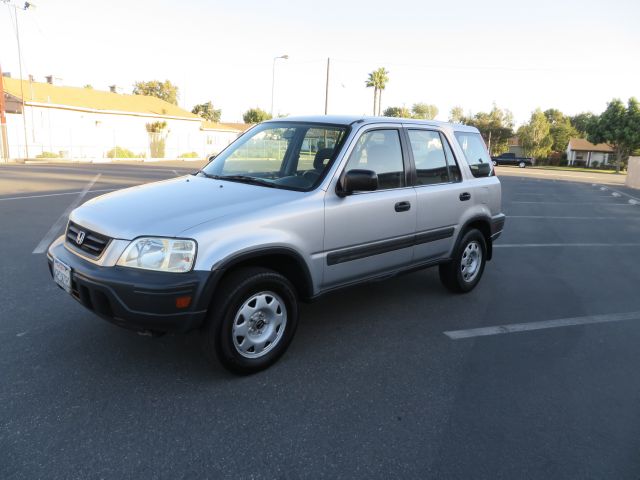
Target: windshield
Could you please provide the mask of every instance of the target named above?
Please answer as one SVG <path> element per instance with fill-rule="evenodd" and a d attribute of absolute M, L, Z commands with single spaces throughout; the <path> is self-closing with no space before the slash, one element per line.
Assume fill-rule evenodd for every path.
<path fill-rule="evenodd" d="M 236 181 L 271 187 L 308 191 L 316 187 L 324 176 L 346 136 L 347 127 L 330 125 L 287 122 L 271 122 L 256 126 L 232 144 L 206 166 L 202 171 L 205 175 L 232 181 Z"/>

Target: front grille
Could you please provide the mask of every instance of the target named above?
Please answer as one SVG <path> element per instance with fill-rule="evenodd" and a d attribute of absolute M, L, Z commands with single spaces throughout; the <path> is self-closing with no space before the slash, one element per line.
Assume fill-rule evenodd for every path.
<path fill-rule="evenodd" d="M 80 226 L 70 221 L 67 228 L 66 239 L 67 244 L 86 253 L 92 257 L 97 258 L 102 254 L 109 242 L 110 238 L 101 234 Z M 84 232 L 84 239 L 80 245 L 77 241 L 79 232 Z"/>

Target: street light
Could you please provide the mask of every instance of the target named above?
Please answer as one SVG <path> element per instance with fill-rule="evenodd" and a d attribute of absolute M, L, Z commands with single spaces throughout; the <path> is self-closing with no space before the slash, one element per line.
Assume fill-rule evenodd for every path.
<path fill-rule="evenodd" d="M 271 112 L 270 110 L 271 117 L 273 117 L 274 109 L 274 101 L 275 79 L 275 66 L 276 62 L 278 59 L 282 59 L 286 60 L 290 57 L 287 55 L 284 55 L 280 56 L 274 57 L 273 61 L 272 74 L 272 85 L 271 106 Z"/>

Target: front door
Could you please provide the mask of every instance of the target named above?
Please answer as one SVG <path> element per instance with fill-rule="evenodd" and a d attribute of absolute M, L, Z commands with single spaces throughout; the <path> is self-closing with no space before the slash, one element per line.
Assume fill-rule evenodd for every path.
<path fill-rule="evenodd" d="M 342 198 L 331 188 L 325 195 L 325 271 L 323 287 L 329 288 L 352 281 L 394 270 L 410 264 L 413 256 L 413 245 L 416 221 L 416 194 L 414 189 L 407 185 L 407 162 L 399 129 L 378 127 L 363 131 L 356 141 L 343 172 L 353 169 L 374 170 L 378 176 L 378 190 L 370 192 L 357 192 Z"/>

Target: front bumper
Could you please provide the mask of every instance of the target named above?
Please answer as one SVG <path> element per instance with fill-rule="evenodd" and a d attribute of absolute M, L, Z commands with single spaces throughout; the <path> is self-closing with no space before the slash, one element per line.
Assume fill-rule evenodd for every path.
<path fill-rule="evenodd" d="M 216 272 L 202 271 L 194 271 L 186 273 L 172 273 L 148 271 L 116 266 L 106 267 L 94 264 L 68 251 L 62 243 L 54 243 L 47 254 L 50 273 L 53 275 L 53 256 L 72 268 L 72 296 L 85 307 L 102 318 L 121 327 L 138 331 L 146 330 L 166 332 L 184 332 L 200 327 L 204 321 L 218 276 Z M 179 309 L 176 304 L 177 297 L 191 296 L 189 307 Z"/>

